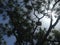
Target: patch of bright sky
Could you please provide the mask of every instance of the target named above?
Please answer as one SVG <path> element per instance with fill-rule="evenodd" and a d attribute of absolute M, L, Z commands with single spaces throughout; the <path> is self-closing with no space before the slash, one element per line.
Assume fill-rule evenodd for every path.
<path fill-rule="evenodd" d="M 3 37 L 6 42 L 7 42 L 6 45 L 14 45 L 14 44 L 16 41 L 16 37 L 13 35 L 12 34 L 9 38 L 7 35 L 4 35 Z"/>
<path fill-rule="evenodd" d="M 48 30 L 50 23 L 50 19 L 47 17 L 45 17 L 41 19 L 42 23 L 42 27 L 47 28 Z M 51 10 L 48 10 L 48 14 L 53 14 L 52 15 L 53 19 L 53 24 L 54 24 L 57 18 L 53 17 L 56 15 L 57 15 L 55 11 L 55 10 L 51 13 Z M 33 15 L 31 16 L 34 21 L 35 21 L 39 20 L 32 14 L 34 10 L 33 10 L 31 14 Z M 50 5 L 50 9 L 52 9 L 53 5 L 55 2 L 54 0 L 53 0 Z M 57 25 L 56 24 L 55 29 L 60 29 L 60 27 L 58 27 L 60 24 L 60 20 Z M 41 14 L 37 14 L 39 13 L 35 12 L 38 17 L 40 18 L 42 16 L 40 15 L 44 16 Z M 59 7 L 58 6 L 58 4 L 57 4 L 55 8 Z M 46 9 L 45 12 L 47 13 Z M 44 7 L 43 8 L 44 10 Z"/>
<path fill-rule="evenodd" d="M 55 2 L 56 1 L 52 0 L 51 4 L 50 5 L 50 9 L 52 9 L 53 5 Z"/>
<path fill-rule="evenodd" d="M 6 20 L 3 20 L 3 16 L 1 16 L 6 14 L 6 12 L 2 13 L 4 14 L 0 14 L 0 23 L 4 23 L 2 24 L 8 23 L 9 19 L 9 17 L 7 15 Z"/>
<path fill-rule="evenodd" d="M 4 41 L 6 41 L 6 44 L 9 45 L 14 45 L 14 44 L 16 40 L 15 36 L 13 35 L 12 34 L 9 38 L 6 34 L 3 36 Z M 0 23 L 1 23 L 5 24 L 9 22 L 9 18 L 6 13 L 6 12 L 3 12 L 3 14 L 0 14 Z M 3 20 L 3 16 L 1 15 L 5 15 L 6 14 L 7 18 L 6 16 L 6 20 Z M 2 43 L 2 45 L 3 45 L 3 44 Z"/>

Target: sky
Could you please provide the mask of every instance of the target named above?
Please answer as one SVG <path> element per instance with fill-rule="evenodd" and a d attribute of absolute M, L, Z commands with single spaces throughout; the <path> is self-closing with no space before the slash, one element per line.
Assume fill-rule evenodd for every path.
<path fill-rule="evenodd" d="M 50 23 L 50 18 L 49 18 L 45 16 L 45 17 L 40 20 L 42 23 L 42 28 L 47 28 L 47 30 L 48 30 Z M 33 11 L 32 10 L 31 17 L 31 18 L 35 21 L 39 20 L 33 15 Z M 52 14 L 53 14 L 53 25 L 54 24 L 57 18 L 54 17 L 56 15 L 54 11 Z M 57 25 L 56 24 L 55 29 L 59 30 L 60 29 L 59 24 L 60 26 L 60 20 Z M 38 14 L 36 11 L 36 14 L 40 19 L 43 15 L 42 14 Z"/>
<path fill-rule="evenodd" d="M 14 35 L 12 35 L 9 37 L 6 35 L 3 36 L 3 37 L 6 42 L 6 45 L 14 45 L 16 41 L 16 39 Z"/>
<path fill-rule="evenodd" d="M 16 39 L 14 35 L 12 35 L 9 37 L 5 34 L 3 37 L 4 41 L 6 41 L 6 44 L 9 45 L 14 45 L 14 44 L 16 41 Z M 8 24 L 9 18 L 7 16 L 7 19 L 5 20 L 4 21 L 2 15 L 7 14 L 5 12 L 2 14 L 0 14 L 0 23 L 6 24 L 7 22 Z M 3 42 L 2 45 L 4 45 Z"/>

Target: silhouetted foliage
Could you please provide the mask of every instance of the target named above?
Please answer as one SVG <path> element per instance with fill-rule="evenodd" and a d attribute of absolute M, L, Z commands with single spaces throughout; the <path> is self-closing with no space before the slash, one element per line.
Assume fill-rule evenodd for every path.
<path fill-rule="evenodd" d="M 13 34 L 16 38 L 17 41 L 16 41 L 15 45 L 23 45 L 21 44 L 25 45 L 23 44 L 27 45 L 29 41 L 30 45 L 34 45 L 35 44 L 34 40 L 36 40 L 37 44 L 36 42 L 36 45 L 51 45 L 49 44 L 55 45 L 54 41 L 55 41 L 59 42 L 60 40 L 60 35 L 59 37 L 60 33 L 60 32 L 56 31 L 53 32 L 55 37 L 56 38 L 52 39 L 52 36 L 49 35 L 53 27 L 54 28 L 58 22 L 60 18 L 60 17 L 59 13 L 60 15 L 59 10 L 60 10 L 58 7 L 57 9 L 55 8 L 56 4 L 60 2 L 60 0 L 56 0 L 58 1 L 54 0 L 55 2 L 55 4 L 51 4 L 54 6 L 50 9 L 50 5 L 52 1 L 53 0 L 46 0 L 48 1 L 44 0 L 23 0 L 22 2 L 19 0 L 6 0 L 8 1 L 4 0 L 0 0 L 0 14 L 4 14 L 2 16 L 4 21 L 8 19 L 10 20 L 6 21 L 9 23 L 4 24 L 0 24 L 0 29 L 1 27 L 0 31 L 1 35 L 0 33 L 0 45 L 1 43 L 2 37 L 5 33 L 6 34 L 9 36 Z M 49 28 L 46 32 L 45 29 L 43 29 L 41 28 L 42 24 L 43 23 L 39 20 L 43 18 L 45 17 L 43 16 L 45 16 L 51 19 Z M 57 12 L 58 16 L 55 16 L 57 19 L 55 23 L 53 25 L 52 22 L 53 22 L 52 13 L 54 10 L 56 14 Z M 38 20 L 34 21 L 32 18 L 32 14 L 31 13 L 33 13 L 33 14 Z M 36 11 L 39 15 L 43 14 L 43 15 L 40 19 L 39 17 L 36 13 L 35 15 Z M 36 31 L 38 27 L 39 25 L 40 27 L 39 28 L 39 32 L 37 33 Z M 47 12 L 50 10 L 52 12 Z M 6 42 L 3 43 L 6 44 Z M 50 13 L 52 14 L 49 14 Z M 25 42 L 27 43 L 24 43 Z"/>

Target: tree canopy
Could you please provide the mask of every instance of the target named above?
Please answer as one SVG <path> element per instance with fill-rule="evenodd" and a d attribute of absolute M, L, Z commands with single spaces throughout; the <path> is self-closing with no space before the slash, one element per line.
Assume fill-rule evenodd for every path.
<path fill-rule="evenodd" d="M 3 19 L 5 22 L 8 18 L 10 20 L 6 21 L 9 23 L 2 24 L 1 22 L 0 27 L 0 34 L 1 32 L 0 37 L 0 45 L 1 43 L 2 37 L 5 33 L 6 34 L 9 36 L 13 34 L 16 38 L 17 41 L 16 41 L 15 45 L 23 45 L 21 44 L 25 45 L 29 45 L 27 44 L 29 42 L 30 45 L 51 45 L 49 44 L 55 45 L 59 44 L 58 45 L 60 44 L 60 35 L 59 37 L 60 33 L 60 32 L 56 30 L 53 31 L 52 29 L 56 26 L 60 19 L 60 12 L 59 14 L 60 10 L 60 6 L 59 8 L 60 4 L 60 0 L 0 0 L 0 14 L 3 18 Z M 48 17 L 50 20 L 50 22 L 49 29 L 46 31 L 45 27 L 44 29 L 41 28 L 42 24 L 42 22 L 40 20 L 45 17 Z M 53 11 L 55 13 L 54 18 L 56 18 L 56 20 L 53 24 L 53 13 L 52 15 Z M 37 19 L 37 21 L 34 21 L 32 18 L 32 13 Z M 40 31 L 38 33 L 34 32 L 37 30 L 38 26 L 40 26 L 38 30 Z M 43 15 L 40 17 L 36 14 L 36 11 L 39 15 Z M 38 42 L 35 44 L 34 40 L 35 40 Z M 51 33 L 54 33 L 52 34 L 53 36 L 50 36 Z M 59 42 L 57 44 L 54 42 Z M 5 42 L 4 42 L 5 44 L 7 43 Z M 54 38 L 52 37 L 54 36 Z M 26 43 L 24 43 L 25 41 Z M 57 6 L 59 7 L 56 7 Z"/>

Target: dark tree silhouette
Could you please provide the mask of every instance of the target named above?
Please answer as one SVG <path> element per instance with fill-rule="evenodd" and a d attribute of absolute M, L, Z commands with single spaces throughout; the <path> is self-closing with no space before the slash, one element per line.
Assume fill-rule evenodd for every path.
<path fill-rule="evenodd" d="M 50 4 L 51 4 L 52 0 L 46 0 L 48 1 L 44 0 L 22 0 L 24 1 L 16 0 L 6 0 L 8 1 L 4 0 L 0 0 L 0 14 L 1 14 L 5 13 L 3 12 L 8 13 L 3 15 L 3 20 L 6 20 L 7 16 L 9 17 L 9 23 L 7 24 L 5 24 L 5 28 L 3 24 L 3 27 L 4 30 L 3 31 L 7 32 L 5 31 L 7 28 L 7 26 L 9 30 L 10 30 L 12 31 L 8 31 L 8 36 L 11 36 L 9 35 L 13 33 L 17 40 L 15 45 L 22 45 L 23 44 L 24 45 L 24 42 L 26 42 L 26 45 L 27 45 L 28 41 L 30 44 L 30 45 L 34 45 L 33 39 L 37 39 L 38 40 L 36 44 L 37 45 L 45 45 L 45 42 L 46 44 L 46 45 L 51 45 L 49 44 L 47 44 L 47 43 L 47 42 L 51 41 L 50 42 L 55 42 L 53 41 L 52 41 L 51 40 L 47 38 L 54 27 L 56 26 L 60 19 L 60 17 L 59 13 L 60 15 L 59 10 L 60 8 L 58 7 L 57 9 L 55 8 L 58 3 L 60 3 L 60 0 L 54 0 L 54 2 L 56 3 L 52 4 L 54 6 L 50 9 Z M 45 16 L 49 18 L 50 18 L 50 22 L 49 29 L 48 30 L 44 32 L 41 28 L 41 27 L 38 29 L 40 30 L 38 34 L 36 36 L 35 32 L 39 25 L 40 26 L 42 25 L 42 22 L 40 20 L 45 17 Z M 55 15 L 57 16 L 57 19 L 53 25 L 52 22 L 53 24 L 53 20 L 52 13 L 54 10 L 56 14 L 57 13 L 58 15 L 59 16 Z M 31 12 L 32 12 L 34 16 L 39 20 L 35 21 L 32 19 L 32 15 Z M 37 14 L 36 13 L 36 12 L 41 15 L 42 13 L 43 15 L 43 16 L 39 18 Z M 50 10 L 51 12 L 51 13 L 50 15 L 48 11 Z M 11 29 L 8 27 L 11 26 Z M 56 39 L 58 37 L 57 35 Z M 59 41 L 60 40 L 56 41 L 59 42 Z M 44 12 L 46 12 L 47 10 L 47 13 Z"/>

